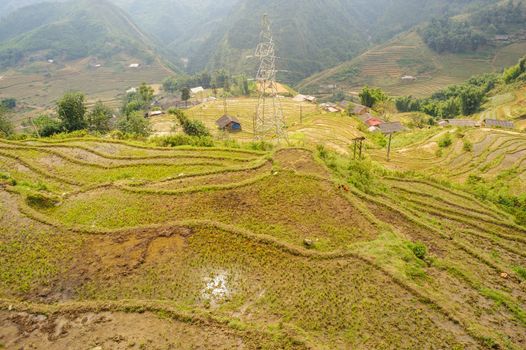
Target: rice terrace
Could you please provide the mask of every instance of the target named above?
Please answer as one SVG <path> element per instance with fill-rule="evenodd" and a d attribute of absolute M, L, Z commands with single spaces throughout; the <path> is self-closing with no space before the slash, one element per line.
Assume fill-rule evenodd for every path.
<path fill-rule="evenodd" d="M 137 2 L 129 0 L 6 1 L 0 4 L 0 350 L 339 349 L 385 349 L 526 350 L 526 3 L 522 0 L 411 1 L 395 0 L 302 2 L 227 0 Z"/>

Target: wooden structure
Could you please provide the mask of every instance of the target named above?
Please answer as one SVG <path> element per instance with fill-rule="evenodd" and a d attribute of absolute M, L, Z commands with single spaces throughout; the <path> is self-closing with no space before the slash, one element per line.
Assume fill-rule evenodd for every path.
<path fill-rule="evenodd" d="M 393 122 L 389 123 L 384 123 L 378 126 L 381 132 L 385 135 L 389 135 L 388 145 L 387 156 L 387 161 L 390 161 L 391 143 L 393 134 L 403 131 L 405 129 L 403 125 L 399 122 Z"/>
<path fill-rule="evenodd" d="M 233 132 L 237 132 L 242 131 L 242 127 L 240 122 L 237 118 L 224 114 L 221 118 L 216 121 L 216 125 L 217 125 L 219 129 L 228 131 Z"/>
<path fill-rule="evenodd" d="M 354 158 L 356 161 L 357 152 L 359 152 L 359 158 L 361 161 L 364 145 L 364 141 L 367 139 L 364 137 L 358 137 L 353 139 L 353 148 Z"/>

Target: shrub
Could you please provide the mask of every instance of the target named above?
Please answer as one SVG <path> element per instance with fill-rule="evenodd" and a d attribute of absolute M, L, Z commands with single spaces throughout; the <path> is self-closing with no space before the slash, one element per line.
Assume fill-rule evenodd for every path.
<path fill-rule="evenodd" d="M 376 177 L 373 168 L 373 164 L 369 161 L 350 160 L 348 167 L 349 176 L 348 174 L 348 182 L 357 188 L 364 192 L 371 192 L 374 187 L 376 181 Z"/>
<path fill-rule="evenodd" d="M 212 138 L 207 136 L 192 136 L 179 134 L 170 136 L 153 138 L 152 141 L 155 145 L 162 147 L 174 147 L 188 145 L 188 146 L 203 147 L 214 147 L 214 142 Z"/>
<path fill-rule="evenodd" d="M 418 242 L 416 243 L 412 243 L 410 244 L 410 248 L 413 253 L 418 259 L 423 260 L 424 260 L 427 254 L 427 247 L 422 243 Z"/>
<path fill-rule="evenodd" d="M 520 277 L 522 279 L 526 281 L 526 268 L 525 268 L 521 266 L 518 266 L 513 269 Z"/>
<path fill-rule="evenodd" d="M 470 141 L 466 140 L 464 140 L 463 146 L 463 150 L 467 152 L 469 152 L 473 151 L 473 145 Z"/>
<path fill-rule="evenodd" d="M 27 195 L 26 200 L 27 203 L 32 206 L 42 208 L 49 208 L 53 207 L 61 201 L 56 197 L 38 192 L 34 192 Z"/>
<path fill-rule="evenodd" d="M 271 151 L 274 147 L 275 146 L 271 143 L 264 141 L 254 141 L 256 142 L 251 142 L 248 144 L 248 148 L 253 150 L 260 151 Z"/>
<path fill-rule="evenodd" d="M 450 135 L 449 133 L 445 135 L 439 140 L 438 144 L 440 148 L 446 148 L 451 146 L 452 144 L 452 140 Z"/>

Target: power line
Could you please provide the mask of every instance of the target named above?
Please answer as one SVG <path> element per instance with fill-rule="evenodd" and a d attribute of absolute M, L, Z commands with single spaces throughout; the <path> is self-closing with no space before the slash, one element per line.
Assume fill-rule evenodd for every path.
<path fill-rule="evenodd" d="M 259 58 L 260 62 L 256 77 L 257 86 L 259 90 L 259 96 L 254 119 L 254 135 L 256 140 L 272 137 L 276 137 L 278 141 L 282 139 L 287 139 L 283 111 L 278 95 L 278 89 L 276 81 L 276 63 L 275 46 L 271 29 L 271 24 L 267 15 L 263 15 L 262 30 L 260 36 L 260 42 L 256 48 L 255 57 Z"/>

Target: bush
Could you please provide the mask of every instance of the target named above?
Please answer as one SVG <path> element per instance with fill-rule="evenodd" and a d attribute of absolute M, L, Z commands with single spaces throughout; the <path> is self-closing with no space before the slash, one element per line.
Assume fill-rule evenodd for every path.
<path fill-rule="evenodd" d="M 416 243 L 411 243 L 409 247 L 410 247 L 411 250 L 416 257 L 421 260 L 424 260 L 427 254 L 427 247 L 422 243 L 418 242 Z"/>
<path fill-rule="evenodd" d="M 50 208 L 56 206 L 60 201 L 57 197 L 37 192 L 33 192 L 35 193 L 28 194 L 26 198 L 26 202 L 30 205 L 35 207 L 44 208 Z"/>
<path fill-rule="evenodd" d="M 473 151 L 473 145 L 470 141 L 466 140 L 464 140 L 463 146 L 463 150 L 467 152 L 469 152 Z"/>
<path fill-rule="evenodd" d="M 371 192 L 374 187 L 376 182 L 376 177 L 373 168 L 373 164 L 369 161 L 350 160 L 349 164 L 347 169 L 349 174 L 348 177 L 348 182 L 360 190 L 364 192 Z"/>
<path fill-rule="evenodd" d="M 449 133 L 445 135 L 439 140 L 438 144 L 440 148 L 446 148 L 451 146 L 452 144 L 452 140 L 450 135 Z"/>
<path fill-rule="evenodd" d="M 167 113 L 174 115 L 177 119 L 183 130 L 187 135 L 192 136 L 198 136 L 203 137 L 210 136 L 210 132 L 206 127 L 201 121 L 194 120 L 190 120 L 181 110 L 174 109 L 170 109 Z"/>
<path fill-rule="evenodd" d="M 143 113 L 139 112 L 134 112 L 127 115 L 122 116 L 117 122 L 117 129 L 121 131 L 122 133 L 127 134 L 141 136 L 149 136 L 151 131 L 149 121 L 144 117 Z"/>
<path fill-rule="evenodd" d="M 271 151 L 274 147 L 275 146 L 271 143 L 264 141 L 254 141 L 256 142 L 251 142 L 248 144 L 248 148 L 253 150 L 260 151 Z"/>
<path fill-rule="evenodd" d="M 170 136 L 153 138 L 151 141 L 156 145 L 162 147 L 174 147 L 188 145 L 188 146 L 203 147 L 214 147 L 214 142 L 212 138 L 207 136 L 192 136 L 179 134 Z"/>
<path fill-rule="evenodd" d="M 34 125 L 38 131 L 38 136 L 43 137 L 48 137 L 57 134 L 61 133 L 63 131 L 63 127 L 61 121 L 53 118 L 47 115 L 40 115 L 33 121 L 33 125 Z"/>

